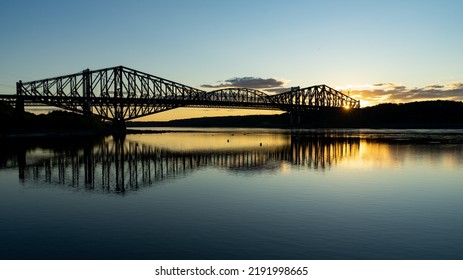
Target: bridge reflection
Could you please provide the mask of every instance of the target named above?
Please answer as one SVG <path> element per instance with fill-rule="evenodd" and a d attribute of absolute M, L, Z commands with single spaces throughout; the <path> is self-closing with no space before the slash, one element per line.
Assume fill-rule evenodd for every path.
<path fill-rule="evenodd" d="M 73 188 L 98 191 L 122 193 L 150 186 L 155 186 L 157 182 L 186 176 L 196 170 L 207 167 L 219 168 L 232 172 L 238 172 L 251 174 L 261 172 L 277 172 L 285 165 L 297 166 L 314 169 L 324 170 L 337 163 L 344 158 L 359 154 L 360 138 L 344 137 L 328 137 L 324 135 L 301 136 L 293 135 L 289 137 L 284 145 L 257 145 L 253 147 L 237 149 L 191 150 L 174 150 L 160 146 L 121 139 L 103 139 L 94 144 L 58 150 L 37 149 L 27 152 L 25 148 L 16 150 L 16 157 L 3 160 L 2 167 L 19 169 L 19 180 L 51 185 L 64 185 Z"/>

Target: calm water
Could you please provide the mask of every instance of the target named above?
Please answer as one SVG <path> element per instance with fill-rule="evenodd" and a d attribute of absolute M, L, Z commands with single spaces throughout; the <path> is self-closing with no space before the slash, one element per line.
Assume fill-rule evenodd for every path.
<path fill-rule="evenodd" d="M 340 130 L 318 131 L 249 130 L 211 129 L 128 135 L 123 139 L 106 138 L 15 141 L 2 143 L 0 150 L 0 259 L 463 259 L 463 130 Z"/>

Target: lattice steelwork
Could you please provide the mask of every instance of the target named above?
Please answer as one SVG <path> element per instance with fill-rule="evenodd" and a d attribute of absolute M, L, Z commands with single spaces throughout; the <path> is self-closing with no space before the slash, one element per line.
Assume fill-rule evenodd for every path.
<path fill-rule="evenodd" d="M 296 87 L 287 92 L 272 96 L 273 101 L 277 104 L 280 105 L 282 110 L 288 110 L 290 111 L 295 109 L 300 110 L 316 108 L 331 107 L 360 108 L 360 102 L 326 85 L 319 85 L 305 88 Z"/>
<path fill-rule="evenodd" d="M 253 89 L 243 88 L 224 88 L 201 94 L 199 100 L 195 100 L 195 104 L 189 104 L 189 106 L 217 107 L 245 108 L 268 109 L 277 109 L 274 104 L 269 95 L 261 91 Z"/>
<path fill-rule="evenodd" d="M 26 100 L 43 103 L 72 111 L 98 115 L 106 119 L 119 121 L 132 119 L 183 106 L 175 100 L 190 100 L 197 99 L 199 94 L 203 91 L 181 84 L 121 66 L 117 67 L 91 71 L 87 69 L 80 73 L 25 83 L 19 82 L 17 96 Z"/>
<path fill-rule="evenodd" d="M 79 73 L 35 81 L 17 83 L 16 108 L 24 107 L 24 101 L 28 104 L 44 104 L 86 114 L 95 114 L 105 119 L 121 122 L 183 106 L 202 107 L 251 108 L 291 111 L 297 111 L 327 107 L 343 107 L 360 108 L 360 102 L 325 85 L 315 86 L 301 89 L 293 88 L 287 92 L 275 95 L 270 95 L 254 89 L 240 88 L 225 88 L 208 92 L 125 67 L 119 66 L 98 70 L 85 70 Z M 10 103 L 12 96 L 4 96 Z"/>

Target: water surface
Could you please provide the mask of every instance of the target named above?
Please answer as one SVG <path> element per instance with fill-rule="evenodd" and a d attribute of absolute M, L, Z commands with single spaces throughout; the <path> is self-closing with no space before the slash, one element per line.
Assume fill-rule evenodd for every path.
<path fill-rule="evenodd" d="M 463 202 L 463 130 L 307 130 L 303 131 L 220 129 L 173 131 L 128 135 L 124 138 L 69 139 L 2 142 L 0 161 L 0 258 L 5 259 L 463 259 Z"/>

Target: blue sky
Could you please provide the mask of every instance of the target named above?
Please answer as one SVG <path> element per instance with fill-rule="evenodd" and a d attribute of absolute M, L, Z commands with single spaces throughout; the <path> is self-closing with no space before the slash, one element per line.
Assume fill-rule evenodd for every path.
<path fill-rule="evenodd" d="M 284 87 L 324 84 L 346 91 L 370 105 L 380 102 L 418 100 L 423 98 L 415 93 L 427 92 L 426 99 L 445 98 L 448 92 L 449 99 L 463 100 L 463 9 L 463 1 L 245 1 L 136 1 L 32 1 L 2 0 L 0 4 L 0 93 L 14 93 L 15 82 L 20 79 L 26 81 L 78 72 L 87 68 L 93 69 L 122 65 L 193 86 L 220 84 L 229 79 L 243 77 L 272 78 L 285 83 Z"/>

